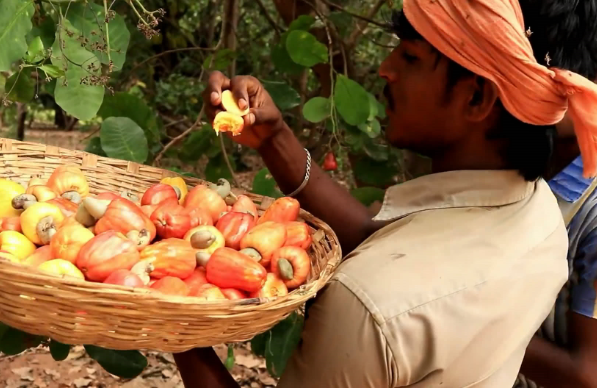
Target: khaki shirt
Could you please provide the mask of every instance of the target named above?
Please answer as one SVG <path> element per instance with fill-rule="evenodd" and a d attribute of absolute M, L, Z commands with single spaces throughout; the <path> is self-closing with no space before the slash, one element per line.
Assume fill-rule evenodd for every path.
<path fill-rule="evenodd" d="M 526 182 L 514 171 L 454 171 L 421 177 L 389 189 L 377 220 L 395 221 L 374 234 L 346 257 L 331 281 L 317 297 L 308 311 L 301 343 L 293 355 L 279 383 L 279 387 L 510 387 L 514 384 L 526 348 L 531 338 L 551 310 L 557 295 L 567 278 L 567 233 L 555 198 L 545 181 Z"/>

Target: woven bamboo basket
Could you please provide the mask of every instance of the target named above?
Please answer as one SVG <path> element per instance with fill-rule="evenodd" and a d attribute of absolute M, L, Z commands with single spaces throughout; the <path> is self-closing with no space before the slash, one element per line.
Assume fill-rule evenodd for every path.
<path fill-rule="evenodd" d="M 5 261 L 0 261 L 0 322 L 33 334 L 45 336 L 67 344 L 88 344 L 117 350 L 155 350 L 165 352 L 181 352 L 197 347 L 205 347 L 219 344 L 245 341 L 267 330 L 301 306 L 324 286 L 341 260 L 341 252 L 337 238 L 329 226 L 302 209 L 300 216 L 312 229 L 313 243 L 309 253 L 312 261 L 312 271 L 306 284 L 286 296 L 272 300 L 264 299 L 204 302 L 192 297 L 162 295 L 148 290 L 76 280 L 68 280 L 46 275 L 34 269 Z M 140 196 L 149 187 L 165 177 L 177 176 L 174 172 L 130 162 L 101 157 L 80 151 L 73 151 L 52 146 L 0 138 L 0 177 L 24 183 L 36 174 L 47 180 L 55 168 L 66 163 L 78 165 L 86 176 L 92 193 L 127 190 Z M 272 198 L 246 193 L 257 205 L 261 212 L 271 204 Z M 183 177 L 189 186 L 201 185 L 201 180 Z M 236 194 L 243 193 L 234 188 Z"/>

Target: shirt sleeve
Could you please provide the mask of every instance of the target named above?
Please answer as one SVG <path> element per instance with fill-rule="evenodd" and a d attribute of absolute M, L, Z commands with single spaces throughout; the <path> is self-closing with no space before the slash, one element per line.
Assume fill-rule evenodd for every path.
<path fill-rule="evenodd" d="M 395 381 L 395 366 L 392 361 L 391 354 L 381 330 L 369 312 L 355 295 L 339 281 L 332 281 L 317 297 L 314 303 L 308 309 L 301 342 L 290 359 L 277 387 L 392 387 Z"/>
<path fill-rule="evenodd" d="M 575 258 L 573 258 L 574 275 L 570 286 L 570 309 L 574 312 L 592 318 L 597 318 L 595 308 L 597 293 L 597 229 L 594 229 L 585 236 L 581 241 L 577 250 Z"/>

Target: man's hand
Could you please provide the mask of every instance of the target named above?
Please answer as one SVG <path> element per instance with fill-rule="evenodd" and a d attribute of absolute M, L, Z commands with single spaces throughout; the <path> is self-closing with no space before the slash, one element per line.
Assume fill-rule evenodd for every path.
<path fill-rule="evenodd" d="M 280 112 L 268 93 L 257 79 L 251 76 L 237 76 L 230 79 L 220 72 L 216 71 L 210 74 L 207 87 L 203 93 L 206 115 L 211 122 L 217 113 L 222 111 L 221 102 L 222 91 L 230 90 L 237 101 L 240 109 L 245 110 L 248 104 L 250 111 L 248 115 L 244 116 L 244 129 L 239 135 L 232 137 L 235 142 L 257 149 L 268 139 L 283 129 L 284 123 Z"/>

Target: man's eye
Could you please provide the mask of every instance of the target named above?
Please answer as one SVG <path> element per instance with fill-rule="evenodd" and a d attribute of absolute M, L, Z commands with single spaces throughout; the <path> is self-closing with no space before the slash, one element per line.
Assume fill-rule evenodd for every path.
<path fill-rule="evenodd" d="M 417 59 L 417 57 L 411 55 L 405 52 L 403 52 L 402 55 L 405 60 L 409 63 L 412 63 L 416 61 Z"/>

